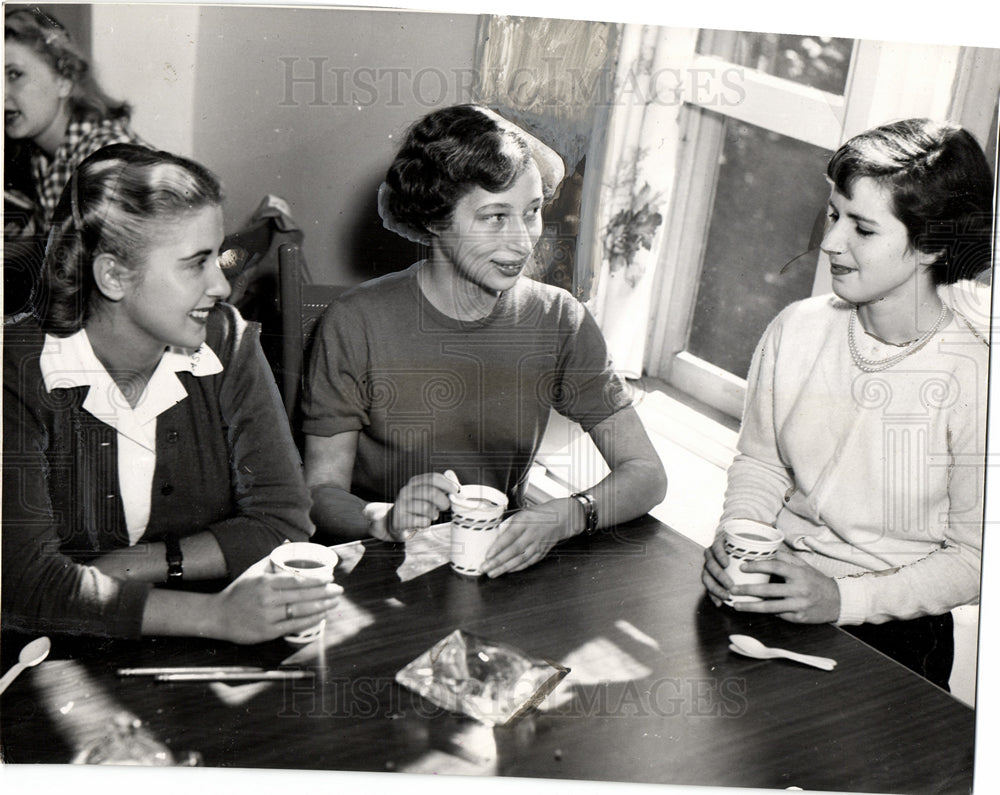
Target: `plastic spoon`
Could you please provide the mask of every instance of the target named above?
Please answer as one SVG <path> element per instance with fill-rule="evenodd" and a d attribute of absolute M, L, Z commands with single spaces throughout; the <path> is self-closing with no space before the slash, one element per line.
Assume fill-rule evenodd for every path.
<path fill-rule="evenodd" d="M 833 669 L 838 662 L 830 658 L 802 654 L 782 649 L 767 647 L 756 639 L 749 636 L 735 634 L 729 636 L 731 650 L 743 655 L 759 659 L 785 658 L 828 671 Z"/>
<path fill-rule="evenodd" d="M 20 652 L 18 661 L 0 680 L 0 693 L 4 692 L 19 674 L 25 669 L 39 664 L 48 656 L 51 646 L 49 637 L 42 637 L 29 642 Z"/>

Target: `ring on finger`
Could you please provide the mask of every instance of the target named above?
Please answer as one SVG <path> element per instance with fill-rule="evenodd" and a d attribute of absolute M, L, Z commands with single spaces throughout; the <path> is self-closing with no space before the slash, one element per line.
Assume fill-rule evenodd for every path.
<path fill-rule="evenodd" d="M 292 605 L 289 603 L 285 603 L 285 616 L 286 620 L 290 620 L 294 617 L 293 614 Z"/>

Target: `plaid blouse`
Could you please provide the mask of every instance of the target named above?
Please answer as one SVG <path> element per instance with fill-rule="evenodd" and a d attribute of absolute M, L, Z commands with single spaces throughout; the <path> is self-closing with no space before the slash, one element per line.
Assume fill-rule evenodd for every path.
<path fill-rule="evenodd" d="M 117 143 L 144 143 L 130 130 L 127 119 L 111 119 L 97 120 L 74 117 L 68 124 L 64 139 L 51 158 L 36 146 L 31 157 L 31 167 L 37 195 L 37 200 L 46 228 L 65 187 L 69 181 L 75 168 L 89 155 L 105 146 Z"/>

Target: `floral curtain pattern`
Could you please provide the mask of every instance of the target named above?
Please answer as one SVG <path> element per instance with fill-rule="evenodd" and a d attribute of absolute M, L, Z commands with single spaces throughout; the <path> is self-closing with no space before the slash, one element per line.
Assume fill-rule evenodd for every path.
<path fill-rule="evenodd" d="M 536 267 L 529 275 L 564 287 L 586 303 L 604 332 L 615 367 L 628 378 L 641 376 L 656 265 L 661 253 L 680 137 L 679 125 L 688 55 L 693 49 L 697 30 L 648 26 L 488 15 L 480 25 L 474 99 L 492 106 L 554 147 L 566 159 L 567 177 L 555 202 L 546 210 L 546 232 L 539 246 Z"/>
<path fill-rule="evenodd" d="M 607 102 L 616 47 L 618 26 L 611 23 L 508 16 L 486 16 L 481 23 L 478 37 L 474 94 L 478 102 L 495 106 L 503 115 L 524 126 L 563 156 L 565 162 L 570 175 L 589 150 L 598 108 Z"/>
<path fill-rule="evenodd" d="M 530 277 L 570 290 L 580 298 L 585 298 L 578 289 L 581 271 L 592 272 L 588 262 L 580 261 L 578 240 L 591 238 L 593 225 L 586 213 L 585 187 L 590 183 L 588 155 L 603 144 L 603 139 L 594 141 L 603 132 L 613 81 L 620 26 L 612 23 L 508 16 L 484 16 L 479 28 L 474 89 L 474 100 L 496 108 L 503 116 L 524 127 L 558 152 L 566 165 L 566 179 L 544 213 L 545 230 L 535 253 L 535 262 L 527 272 Z"/>
<path fill-rule="evenodd" d="M 677 150 L 680 143 L 680 118 L 684 71 L 670 54 L 679 51 L 677 39 L 697 36 L 697 32 L 652 26 L 628 25 L 623 30 L 606 140 L 595 236 L 588 242 L 594 269 L 591 283 L 582 290 L 591 297 L 586 303 L 602 329 L 617 370 L 626 377 L 636 378 L 642 375 L 647 326 L 653 292 L 655 271 L 663 242 L 666 214 L 672 195 Z"/>

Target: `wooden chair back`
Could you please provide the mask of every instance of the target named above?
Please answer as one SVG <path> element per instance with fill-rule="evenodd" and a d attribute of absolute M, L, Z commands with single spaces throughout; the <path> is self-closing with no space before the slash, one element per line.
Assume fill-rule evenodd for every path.
<path fill-rule="evenodd" d="M 306 354 L 316 323 L 330 302 L 346 290 L 346 286 L 315 284 L 304 280 L 305 267 L 300 247 L 296 244 L 284 244 L 279 249 L 279 301 L 281 309 L 282 339 L 280 392 L 290 420 L 295 418 L 299 399 L 305 374 Z"/>

